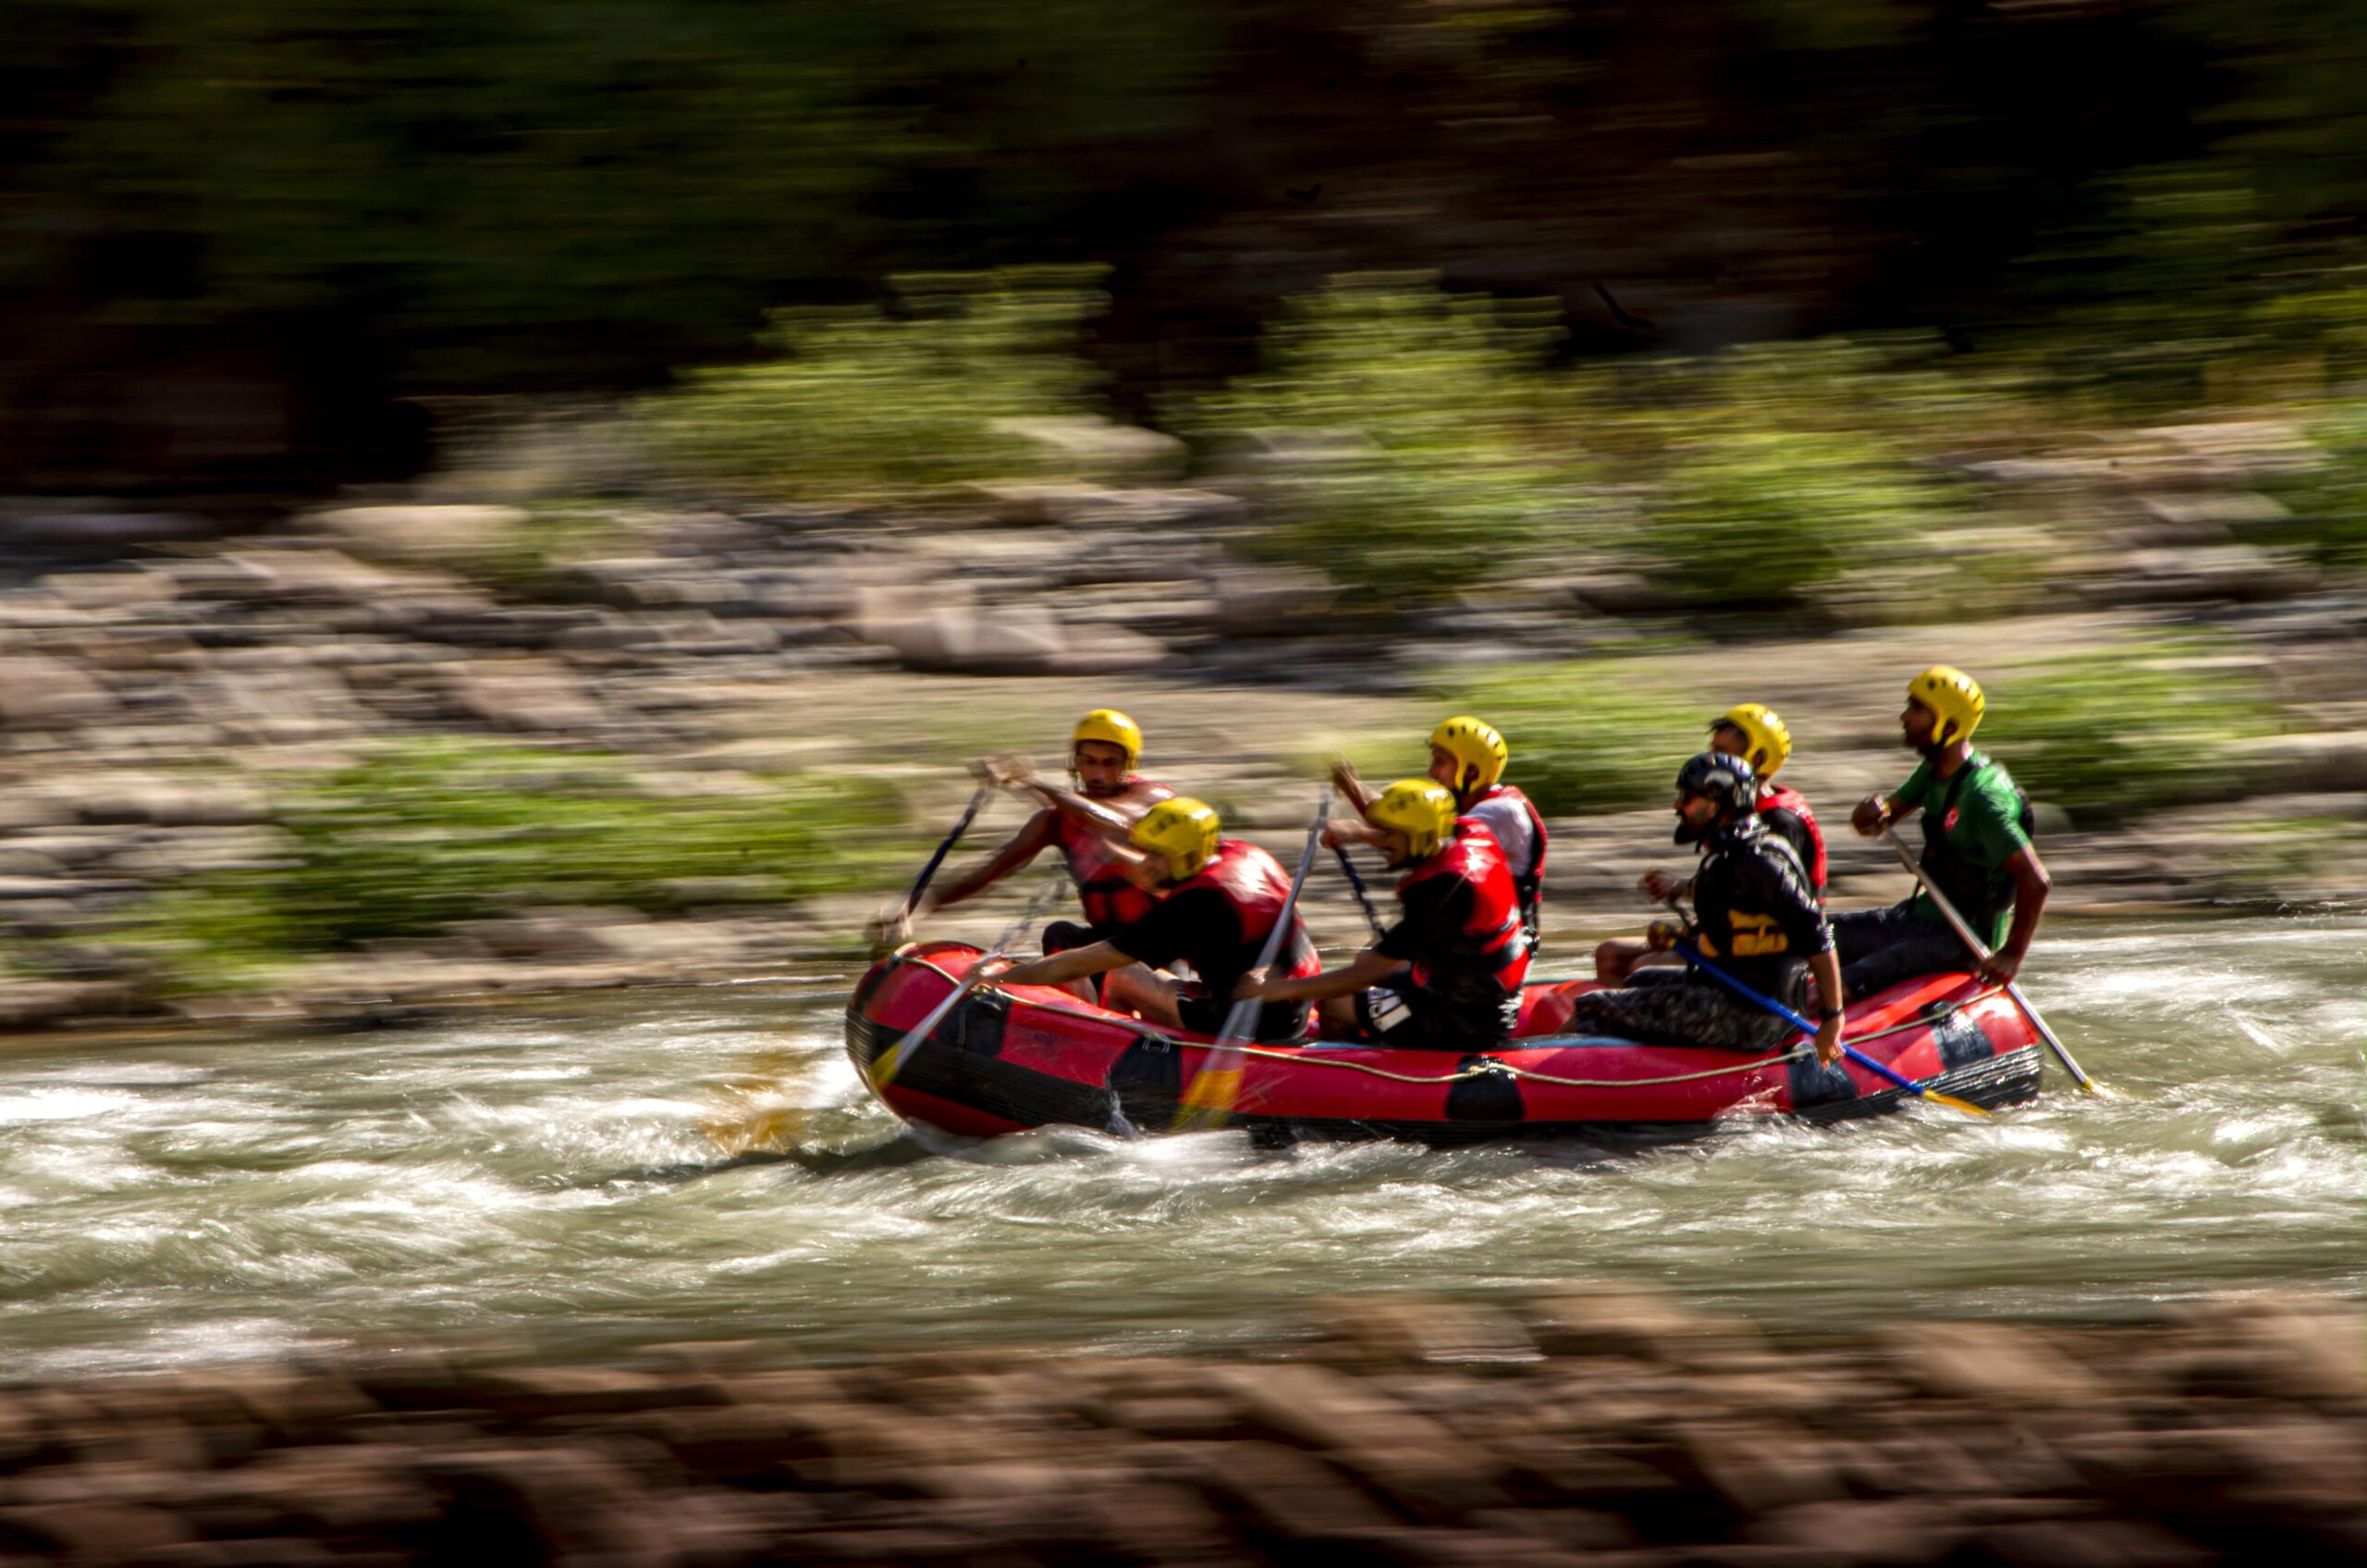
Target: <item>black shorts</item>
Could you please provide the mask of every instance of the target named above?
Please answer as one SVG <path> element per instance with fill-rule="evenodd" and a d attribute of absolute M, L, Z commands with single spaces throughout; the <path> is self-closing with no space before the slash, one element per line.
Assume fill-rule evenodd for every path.
<path fill-rule="evenodd" d="M 1191 1033 L 1212 1036 L 1220 1035 L 1232 1010 L 1231 1001 L 1215 997 L 1197 985 L 1187 985 L 1176 998 L 1182 1027 Z M 1293 1040 L 1304 1032 L 1308 1011 L 1306 1003 L 1260 1003 L 1248 1038 L 1263 1043 Z"/>
<path fill-rule="evenodd" d="M 1047 956 L 1092 945 L 1103 939 L 1108 933 L 1102 928 L 1067 920 L 1053 921 L 1044 928 L 1041 940 L 1042 951 Z"/>
<path fill-rule="evenodd" d="M 1509 1036 L 1510 1022 L 1500 1009 L 1489 1014 L 1468 1005 L 1453 1003 L 1430 991 L 1411 985 L 1396 987 L 1376 987 L 1357 994 L 1355 1004 L 1356 1022 L 1365 1038 L 1393 1048 L 1483 1051 L 1501 1047 Z"/>

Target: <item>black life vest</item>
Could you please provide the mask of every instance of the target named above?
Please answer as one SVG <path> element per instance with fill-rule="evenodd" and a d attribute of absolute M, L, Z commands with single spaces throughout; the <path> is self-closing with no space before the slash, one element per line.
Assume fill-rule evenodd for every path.
<path fill-rule="evenodd" d="M 1254 967 L 1289 898 L 1292 878 L 1269 853 L 1248 840 L 1224 839 L 1207 865 L 1169 890 L 1170 897 L 1198 888 L 1214 887 L 1238 912 L 1243 952 L 1233 974 L 1204 973 L 1201 977 L 1214 991 Z M 1320 973 L 1320 960 L 1295 908 L 1291 909 L 1289 931 L 1275 959 L 1274 972 L 1284 978 L 1306 978 Z"/>
<path fill-rule="evenodd" d="M 1694 900 L 1700 951 L 1754 989 L 1787 1003 L 1795 1001 L 1802 986 L 1806 956 L 1795 952 L 1782 919 L 1762 906 L 1735 864 L 1746 856 L 1770 862 L 1772 870 L 1797 882 L 1801 900 L 1813 909 L 1814 897 L 1807 873 L 1794 846 L 1752 813 L 1718 832 L 1709 842 L 1694 880 Z"/>
<path fill-rule="evenodd" d="M 1098 930 L 1110 930 L 1134 922 L 1148 913 L 1157 900 L 1156 896 L 1140 888 L 1125 876 L 1112 843 L 1085 821 L 1069 812 L 1054 809 L 1052 841 L 1061 853 L 1077 886 L 1087 923 Z M 1126 789 L 1128 795 L 1139 790 L 1150 804 L 1172 798 L 1175 791 L 1161 783 L 1130 776 Z"/>
<path fill-rule="evenodd" d="M 1484 974 L 1504 996 L 1517 997 L 1530 964 L 1531 944 L 1523 925 L 1519 896 L 1499 843 L 1478 819 L 1460 819 L 1473 830 L 1461 831 L 1396 884 L 1399 898 L 1414 888 L 1438 878 L 1460 878 L 1472 888 L 1471 913 L 1453 941 L 1442 951 L 1417 956 L 1410 966 L 1413 984 L 1427 989 L 1453 989 L 1455 979 Z"/>

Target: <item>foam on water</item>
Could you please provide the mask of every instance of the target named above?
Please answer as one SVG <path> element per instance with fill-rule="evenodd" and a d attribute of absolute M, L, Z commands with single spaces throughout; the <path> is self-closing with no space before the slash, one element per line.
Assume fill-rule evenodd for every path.
<path fill-rule="evenodd" d="M 2051 1073 L 2046 1099 L 1980 1124 L 1937 1108 L 1830 1129 L 1742 1117 L 1696 1144 L 1638 1153 L 1574 1144 L 1440 1151 L 1380 1143 L 1261 1150 L 1238 1133 L 1145 1139 L 1066 1128 L 983 1144 L 904 1129 L 871 1099 L 839 1047 L 839 991 L 801 985 L 574 1001 L 550 1010 L 378 1034 L 196 1039 L 20 1054 L 0 1068 L 0 1365 L 15 1377 L 248 1359 L 303 1347 L 487 1334 L 559 1357 L 693 1337 L 783 1339 L 811 1354 L 965 1339 L 1091 1339 L 1132 1350 L 1229 1341 L 1287 1325 L 1296 1304 L 1342 1290 L 1478 1293 L 1617 1277 L 1668 1283 L 1709 1307 L 1836 1326 L 1914 1312 L 2116 1315 L 2207 1290 L 2259 1284 L 2361 1292 L 2360 1199 L 2367 1169 L 2359 974 L 2367 921 L 2313 918 L 2054 928 L 2030 987 L 2089 1068 L 2124 1095 L 2092 1101 Z M 730 1162 L 717 1143 L 736 1128 L 790 1137 L 787 1158 Z"/>

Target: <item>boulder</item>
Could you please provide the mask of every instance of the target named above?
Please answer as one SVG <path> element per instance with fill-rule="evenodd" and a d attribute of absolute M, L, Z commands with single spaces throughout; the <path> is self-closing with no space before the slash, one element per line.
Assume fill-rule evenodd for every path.
<path fill-rule="evenodd" d="M 2071 589 L 2083 599 L 2095 605 L 2116 606 L 2231 599 L 2244 601 L 2282 599 L 2308 592 L 2317 584 L 2317 571 L 2290 553 L 2239 544 L 2134 550 L 2089 561 Z"/>
<path fill-rule="evenodd" d="M 2367 790 L 2367 732 L 2333 730 L 2301 732 L 2236 740 L 2228 744 L 2232 754 L 2250 763 L 2277 793 L 2312 794 L 2344 794 Z"/>
<path fill-rule="evenodd" d="M 1010 482 L 981 483 L 966 486 L 963 494 L 981 506 L 990 521 L 1012 527 L 1053 526 L 1072 529 L 1125 532 L 1155 528 L 1196 529 L 1226 526 L 1240 522 L 1246 509 L 1240 499 L 1210 491 L 1178 488 L 1113 488 L 1084 482 Z"/>
<path fill-rule="evenodd" d="M 965 606 L 949 606 L 901 618 L 867 617 L 861 631 L 865 641 L 892 650 L 906 668 L 988 675 L 1033 675 L 1061 673 L 1071 650 L 1067 637 L 1057 623 L 1031 612 L 995 614 Z"/>
<path fill-rule="evenodd" d="M 170 578 L 160 572 L 129 570 L 58 573 L 38 578 L 36 584 L 77 610 L 120 611 L 171 600 L 178 595 L 178 588 Z"/>
<path fill-rule="evenodd" d="M 1087 676 L 1104 676 L 1136 673 L 1167 665 L 1174 656 L 1167 644 L 1156 637 L 1116 624 L 1072 624 L 1063 629 L 1069 653 L 1056 665 L 1056 673 Z"/>
<path fill-rule="evenodd" d="M 1102 473 L 1164 473 L 1180 472 L 1187 456 L 1184 442 L 1165 434 L 1117 423 L 1095 415 L 995 419 L 987 423 L 989 431 L 1024 442 L 1036 449 L 1048 466 L 1076 472 Z"/>
<path fill-rule="evenodd" d="M 1331 610 L 1340 594 L 1340 587 L 1320 572 L 1310 569 L 1263 567 L 1226 567 L 1210 575 L 1208 582 L 1215 602 L 1214 631 L 1229 637 L 1253 637 L 1297 633 L 1311 630 L 1306 623 L 1318 619 Z"/>
<path fill-rule="evenodd" d="M 115 720 L 122 713 L 121 704 L 107 688 L 80 667 L 49 655 L 30 654 L 0 657 L 0 727 L 11 729 L 44 729 L 74 728 Z"/>
<path fill-rule="evenodd" d="M 460 560 L 487 553 L 501 544 L 506 534 L 531 521 L 528 511 L 513 506 L 448 504 L 374 506 L 337 508 L 315 514 L 307 521 L 315 529 L 349 542 L 359 554 L 384 559 L 439 563 Z"/>
<path fill-rule="evenodd" d="M 2099 1378 L 2050 1341 L 2042 1330 L 2019 1326 L 1986 1323 L 1920 1324 L 1884 1330 L 1883 1338 L 1895 1352 L 1899 1370 L 1926 1396 L 2036 1406 L 2091 1404 L 2104 1399 L 2106 1391 Z"/>
<path fill-rule="evenodd" d="M 608 715 L 580 679 L 565 666 L 547 659 L 528 657 L 470 661 L 455 667 L 450 679 L 452 702 L 467 715 L 502 729 L 547 732 L 580 732 L 605 728 Z"/>

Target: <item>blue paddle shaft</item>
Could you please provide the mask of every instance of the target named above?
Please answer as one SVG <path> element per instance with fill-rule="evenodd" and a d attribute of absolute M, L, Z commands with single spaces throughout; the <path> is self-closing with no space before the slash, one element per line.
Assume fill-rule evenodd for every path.
<path fill-rule="evenodd" d="M 1708 961 L 1691 945 L 1678 940 L 1674 948 L 1689 962 L 1730 990 L 1813 1037 L 1819 1029 L 1797 1012 L 1772 998 L 1760 994 Z M 1890 1083 L 1920 1096 L 1929 1093 L 1924 1087 L 1844 1042 L 1842 1048 L 1846 1059 Z"/>

